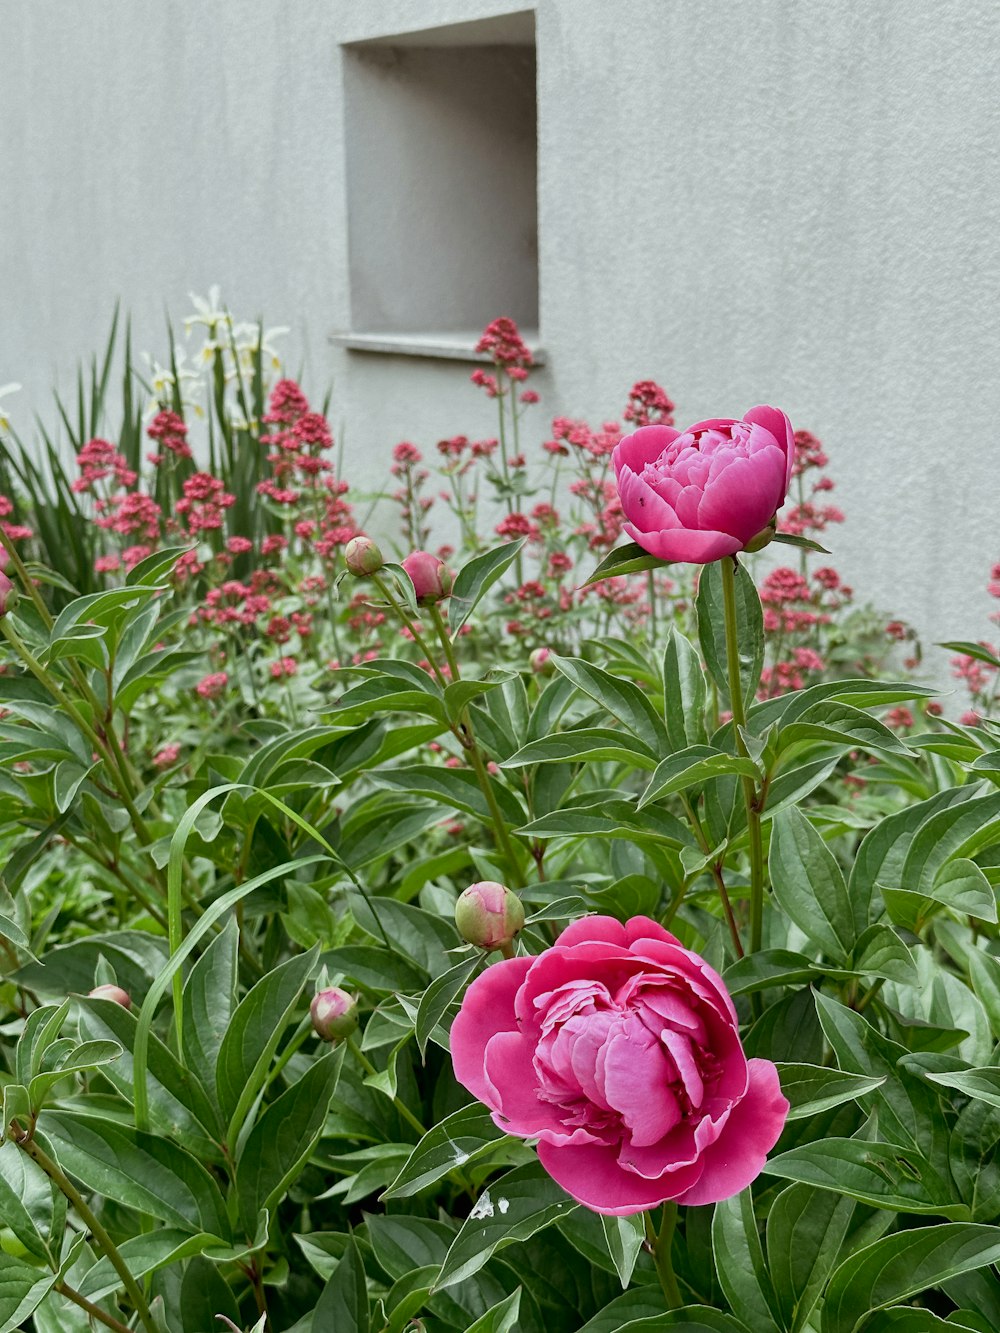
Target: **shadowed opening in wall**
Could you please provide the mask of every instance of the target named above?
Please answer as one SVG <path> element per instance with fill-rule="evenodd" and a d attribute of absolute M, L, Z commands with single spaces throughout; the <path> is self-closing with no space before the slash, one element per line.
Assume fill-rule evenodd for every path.
<path fill-rule="evenodd" d="M 500 311 L 532 331 L 538 327 L 536 70 L 533 15 L 528 13 L 383 38 L 343 47 L 352 332 L 441 335 L 455 341 L 474 337 Z"/>

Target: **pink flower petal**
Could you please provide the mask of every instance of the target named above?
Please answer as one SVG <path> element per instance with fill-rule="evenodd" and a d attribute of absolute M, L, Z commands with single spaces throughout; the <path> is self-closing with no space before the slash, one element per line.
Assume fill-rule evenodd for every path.
<path fill-rule="evenodd" d="M 736 424 L 736 419 L 730 418 L 715 418 L 697 422 L 688 427 L 686 433 L 692 433 L 706 431 L 716 431 L 729 432 L 730 428 Z"/>
<path fill-rule="evenodd" d="M 541 1141 L 538 1146 L 538 1155 L 542 1165 L 552 1178 L 578 1202 L 598 1213 L 614 1216 L 628 1216 L 655 1206 L 689 1188 L 698 1178 L 701 1168 L 698 1164 L 677 1172 L 667 1180 L 648 1180 L 622 1168 L 618 1161 L 618 1148 L 614 1146 L 584 1145 L 557 1146 Z"/>
<path fill-rule="evenodd" d="M 679 521 L 668 498 L 652 487 L 644 476 L 625 470 L 619 475 L 618 490 L 624 512 L 645 527 L 655 530 L 677 528 Z"/>
<path fill-rule="evenodd" d="M 627 946 L 628 940 L 625 926 L 614 917 L 597 914 L 582 917 L 570 923 L 560 934 L 557 941 L 558 947 L 570 947 L 581 943 L 602 942 L 609 943 L 623 948 Z"/>
<path fill-rule="evenodd" d="M 583 1127 L 574 1129 L 564 1125 L 557 1107 L 540 1099 L 537 1094 L 537 1080 L 532 1061 L 532 1045 L 518 1033 L 502 1032 L 492 1037 L 486 1047 L 484 1063 L 486 1076 L 495 1092 L 495 1099 L 485 1102 L 493 1108 L 493 1118 L 498 1127 L 510 1134 L 525 1137 L 534 1137 L 544 1133 L 549 1141 L 560 1143 L 584 1143 L 596 1141 Z"/>
<path fill-rule="evenodd" d="M 794 432 L 788 417 L 784 412 L 777 408 L 765 405 L 760 405 L 749 410 L 744 416 L 744 420 L 753 424 L 759 424 L 769 431 L 786 456 L 785 491 L 790 482 L 795 451 L 794 440 Z"/>
<path fill-rule="evenodd" d="M 648 552 L 660 559 L 672 562 L 699 564 L 710 563 L 742 550 L 743 542 L 729 534 L 719 531 L 706 531 L 690 532 L 679 528 L 671 531 L 649 532 L 640 531 L 633 522 L 626 522 L 623 526 L 625 532 Z"/>
<path fill-rule="evenodd" d="M 641 941 L 655 940 L 682 947 L 679 939 L 654 920 L 642 915 L 632 917 L 625 923 L 626 941 L 629 946 Z"/>
<path fill-rule="evenodd" d="M 598 914 L 581 917 L 570 923 L 560 934 L 557 942 L 560 947 L 566 947 L 585 942 L 601 941 L 626 947 L 638 940 L 651 939 L 680 946 L 680 941 L 656 921 L 646 916 L 635 916 L 623 924 L 615 918 Z"/>
<path fill-rule="evenodd" d="M 677 1099 L 669 1087 L 669 1070 L 660 1043 L 639 1020 L 633 1017 L 625 1020 L 607 1042 L 603 1064 L 604 1093 L 608 1103 L 621 1114 L 633 1143 L 641 1147 L 656 1143 L 682 1119 Z"/>
<path fill-rule="evenodd" d="M 497 1032 L 517 1032 L 518 1028 L 515 1012 L 515 997 L 534 961 L 531 957 L 495 962 L 471 983 L 450 1031 L 450 1046 L 455 1077 L 478 1100 L 492 1107 L 493 1103 L 491 1089 L 484 1070 L 485 1052 L 488 1042 Z"/>
<path fill-rule="evenodd" d="M 755 1058 L 748 1062 L 750 1079 L 746 1095 L 733 1107 L 723 1131 L 715 1142 L 705 1149 L 700 1160 L 704 1168 L 700 1178 L 678 1201 L 690 1205 L 715 1203 L 733 1196 L 745 1188 L 760 1174 L 768 1153 L 777 1141 L 786 1121 L 789 1104 L 781 1091 L 776 1068 L 770 1061 Z"/>
<path fill-rule="evenodd" d="M 701 497 L 697 512 L 701 526 L 728 532 L 745 544 L 766 527 L 784 499 L 784 482 L 785 460 L 779 448 L 771 446 L 748 457 L 736 458 L 711 481 Z"/>
<path fill-rule="evenodd" d="M 620 441 L 615 447 L 612 453 L 612 465 L 619 480 L 623 469 L 639 474 L 647 463 L 654 462 L 678 436 L 680 432 L 672 427 L 660 425 L 654 425 L 640 428 Z"/>

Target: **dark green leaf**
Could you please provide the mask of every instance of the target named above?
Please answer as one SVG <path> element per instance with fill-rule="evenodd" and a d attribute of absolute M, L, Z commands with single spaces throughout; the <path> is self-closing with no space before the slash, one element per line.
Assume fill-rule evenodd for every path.
<path fill-rule="evenodd" d="M 836 1262 L 855 1206 L 852 1198 L 794 1183 L 778 1195 L 769 1210 L 766 1233 L 768 1264 L 779 1315 L 789 1333 L 799 1333 L 811 1313 Z"/>
<path fill-rule="evenodd" d="M 870 1205 L 895 1211 L 942 1216 L 962 1220 L 968 1217 L 968 1207 L 954 1200 L 947 1185 L 918 1152 L 888 1144 L 827 1137 L 816 1143 L 803 1145 L 769 1159 L 764 1168 L 771 1175 L 843 1194 Z"/>
<path fill-rule="evenodd" d="M 840 867 L 822 839 L 802 812 L 794 808 L 786 808 L 773 818 L 769 860 L 772 889 L 779 906 L 819 949 L 829 956 L 842 962 L 849 958 L 857 935 L 863 926 L 855 920 L 853 906 Z"/>
<path fill-rule="evenodd" d="M 236 1186 L 240 1215 L 244 1227 L 251 1235 L 261 1210 L 272 1211 L 308 1162 L 322 1133 L 327 1114 L 336 1089 L 346 1047 L 341 1045 L 315 1061 L 305 1074 L 270 1105 L 257 1120 L 238 1158 Z"/>
<path fill-rule="evenodd" d="M 523 538 L 494 548 L 475 557 L 464 565 L 456 575 L 448 608 L 449 631 L 454 635 L 461 629 L 482 597 L 513 563 L 524 544 Z"/>
<path fill-rule="evenodd" d="M 478 1271 L 496 1251 L 516 1241 L 523 1241 L 578 1206 L 544 1171 L 538 1163 L 532 1163 L 507 1174 L 481 1192 L 475 1206 L 452 1244 L 442 1265 L 436 1288 L 441 1289 L 462 1281 Z"/>
<path fill-rule="evenodd" d="M 855 1074 L 808 1064 L 792 1064 L 778 1062 L 780 1088 L 791 1104 L 788 1120 L 807 1118 L 850 1100 L 865 1096 L 883 1085 L 887 1078 Z"/>
<path fill-rule="evenodd" d="M 313 1328 L 317 1333 L 324 1328 L 335 1333 L 370 1333 L 370 1318 L 365 1269 L 357 1243 L 352 1239 L 320 1296 L 313 1315 Z"/>
<path fill-rule="evenodd" d="M 208 1171 L 181 1147 L 157 1135 L 138 1132 L 130 1127 L 101 1117 L 48 1109 L 39 1121 L 61 1167 L 92 1191 L 188 1231 L 205 1232 L 225 1239 L 229 1233 L 227 1215 L 217 1184 Z"/>
<path fill-rule="evenodd" d="M 1000 1228 L 968 1223 L 945 1223 L 889 1235 L 853 1255 L 833 1273 L 824 1304 L 822 1326 L 823 1333 L 855 1333 L 868 1312 L 887 1306 L 938 1285 L 959 1274 L 995 1263 L 1000 1257 Z"/>
<path fill-rule="evenodd" d="M 664 723 L 647 696 L 631 681 L 614 675 L 580 658 L 563 657 L 553 654 L 551 660 L 559 671 L 581 691 L 599 704 L 654 753 L 665 753 L 669 746 Z"/>
<path fill-rule="evenodd" d="M 245 1117 L 264 1082 L 268 1068 L 307 979 L 316 964 L 318 951 L 315 947 L 307 953 L 291 958 L 261 978 L 239 1005 L 219 1046 L 216 1069 L 216 1083 L 219 1103 L 224 1117 L 229 1123 L 227 1142 L 234 1142 Z"/>
<path fill-rule="evenodd" d="M 490 1113 L 476 1102 L 451 1114 L 428 1131 L 416 1146 L 397 1177 L 383 1194 L 383 1198 L 405 1198 L 417 1193 L 469 1162 L 490 1154 L 505 1136 L 493 1121 Z"/>
<path fill-rule="evenodd" d="M 666 567 L 671 563 L 651 555 L 636 542 L 630 542 L 609 552 L 583 584 L 586 587 L 606 579 Z"/>
<path fill-rule="evenodd" d="M 750 1189 L 745 1190 L 715 1205 L 712 1230 L 713 1250 L 717 1274 L 730 1305 L 748 1319 L 755 1331 L 766 1333 L 777 1328 L 773 1315 L 777 1307 L 775 1295 L 764 1260 Z"/>

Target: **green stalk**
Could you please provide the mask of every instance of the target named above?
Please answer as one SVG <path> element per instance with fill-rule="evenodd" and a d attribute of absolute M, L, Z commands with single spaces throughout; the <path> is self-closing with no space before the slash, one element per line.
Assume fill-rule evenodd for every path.
<path fill-rule="evenodd" d="M 489 809 L 498 847 L 508 865 L 515 887 L 523 887 L 518 860 L 494 792 L 486 766 L 476 740 L 468 707 L 461 711 L 460 723 L 467 755 Z M 461 679 L 460 670 L 450 635 L 437 605 L 433 603 L 429 608 L 432 620 L 441 643 L 454 681 Z"/>
<path fill-rule="evenodd" d="M 742 733 L 746 723 L 740 667 L 735 582 L 736 556 L 722 558 L 721 565 L 730 701 L 737 754 L 745 758 L 750 758 Z M 749 953 L 760 951 L 762 943 L 763 899 L 763 858 L 760 815 L 754 781 L 745 775 L 741 780 L 745 806 L 750 854 L 751 875 L 750 896 L 750 930 Z"/>
<path fill-rule="evenodd" d="M 653 1257 L 656 1270 L 668 1309 L 677 1309 L 683 1305 L 683 1300 L 672 1264 L 672 1244 L 678 1211 L 676 1202 L 669 1201 L 664 1204 L 661 1225 L 657 1234 L 650 1211 L 644 1212 L 644 1223 L 648 1248 Z"/>
<path fill-rule="evenodd" d="M 392 1096 L 391 1099 L 396 1110 L 407 1123 L 423 1138 L 428 1131 L 401 1099 L 397 1096 Z M 363 1069 L 369 1076 L 377 1076 L 379 1072 L 363 1052 L 354 1037 L 347 1037 L 346 1042 L 349 1049 Z"/>
<path fill-rule="evenodd" d="M 144 1328 L 149 1333 L 157 1333 L 157 1329 L 142 1291 L 110 1236 L 76 1188 L 54 1160 L 50 1158 L 33 1139 L 18 1139 L 19 1146 L 47 1175 L 73 1206 L 81 1219 L 93 1236 L 98 1247 L 116 1270 Z"/>
<path fill-rule="evenodd" d="M 53 619 L 34 582 L 28 572 L 15 545 L 0 525 L 0 540 L 9 557 L 25 591 L 29 596 L 34 604 L 44 625 L 50 630 L 54 623 Z"/>
<path fill-rule="evenodd" d="M 86 1312 L 93 1319 L 118 1333 L 130 1333 L 128 1327 L 88 1300 L 80 1293 L 64 1282 L 58 1280 L 54 1286 L 54 1290 L 68 1299 Z"/>
<path fill-rule="evenodd" d="M 714 859 L 711 864 L 711 872 L 716 885 L 730 932 L 737 958 L 744 957 L 744 952 L 738 928 L 720 864 Z M 686 814 L 700 846 L 705 856 L 709 856 L 712 849 L 694 807 L 686 793 L 681 793 L 681 798 Z M 672 903 L 671 918 L 677 909 Z M 663 921 L 664 926 L 669 925 L 669 921 Z M 681 904 L 678 900 L 677 907 Z"/>

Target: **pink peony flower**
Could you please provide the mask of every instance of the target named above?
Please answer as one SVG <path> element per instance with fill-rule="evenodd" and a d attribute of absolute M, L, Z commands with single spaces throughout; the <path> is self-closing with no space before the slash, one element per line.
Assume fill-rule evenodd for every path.
<path fill-rule="evenodd" d="M 788 418 L 779 409 L 760 405 L 748 411 L 742 421 L 717 419 L 700 422 L 681 432 L 668 425 L 649 425 L 622 439 L 613 450 L 612 459 L 625 520 L 624 530 L 649 553 L 665 560 L 699 564 L 708 563 L 740 551 L 768 527 L 785 498 L 794 459 L 794 437 Z"/>
<path fill-rule="evenodd" d="M 542 955 L 498 961 L 471 983 L 451 1030 L 451 1049 L 456 1078 L 492 1111 L 495 1123 L 509 1134 L 537 1140 L 540 1163 L 573 1198 L 596 1212 L 625 1217 L 672 1199 L 685 1204 L 711 1204 L 736 1194 L 756 1178 L 782 1130 L 789 1108 L 771 1061 L 746 1058 L 740 1042 L 735 1009 L 720 976 L 653 920 L 637 916 L 624 925 L 611 917 L 591 916 L 572 923 Z"/>

